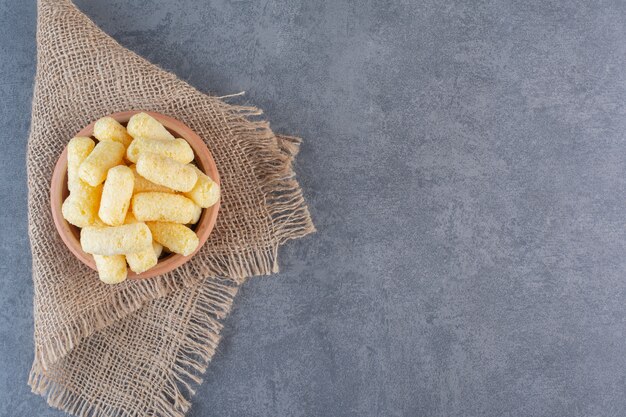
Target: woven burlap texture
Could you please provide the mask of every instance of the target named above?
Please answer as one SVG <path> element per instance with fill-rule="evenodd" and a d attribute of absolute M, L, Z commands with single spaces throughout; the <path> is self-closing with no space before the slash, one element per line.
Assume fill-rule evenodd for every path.
<path fill-rule="evenodd" d="M 208 96 L 128 50 L 106 35 L 68 0 L 38 0 L 37 45 L 38 56 L 27 159 L 29 224 L 34 280 L 35 357 L 29 381 L 33 391 L 45 396 L 50 405 L 80 416 L 183 416 L 190 407 L 190 398 L 218 344 L 222 318 L 228 313 L 239 285 L 249 276 L 276 273 L 278 246 L 315 230 L 291 166 L 300 140 L 273 134 L 267 123 L 256 119 L 261 112 L 255 108 L 231 105 L 215 97 Z M 80 263 L 66 248 L 55 230 L 49 206 L 49 189 L 53 168 L 68 140 L 89 122 L 111 113 L 131 109 L 149 110 L 168 114 L 184 122 L 203 138 L 214 156 L 222 181 L 222 202 L 215 229 L 199 253 L 177 270 L 156 278 L 108 286 L 100 283 L 95 272 Z"/>

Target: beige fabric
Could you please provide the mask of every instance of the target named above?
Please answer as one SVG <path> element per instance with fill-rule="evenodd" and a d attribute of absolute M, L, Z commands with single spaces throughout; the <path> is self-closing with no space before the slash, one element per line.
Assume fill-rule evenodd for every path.
<path fill-rule="evenodd" d="M 291 165 L 300 141 L 296 138 L 275 136 L 265 122 L 248 119 L 261 113 L 257 109 L 232 105 L 204 94 L 124 48 L 100 30 L 68 0 L 39 0 L 37 38 L 38 58 L 31 131 L 28 144 L 29 228 L 33 260 L 35 336 L 35 358 L 29 382 L 34 392 L 44 395 L 51 405 L 81 416 L 183 416 L 188 409 L 194 384 L 198 383 L 217 345 L 222 319 L 228 312 L 238 287 L 246 277 L 277 272 L 277 247 L 290 239 L 301 237 L 314 230 Z M 188 263 L 166 276 L 109 286 L 100 283 L 95 272 L 80 264 L 64 246 L 53 225 L 49 204 L 49 186 L 54 164 L 69 139 L 86 124 L 104 115 L 130 109 L 152 110 L 176 117 L 194 129 L 206 142 L 215 159 L 222 179 L 222 202 L 216 226 L 204 248 Z"/>

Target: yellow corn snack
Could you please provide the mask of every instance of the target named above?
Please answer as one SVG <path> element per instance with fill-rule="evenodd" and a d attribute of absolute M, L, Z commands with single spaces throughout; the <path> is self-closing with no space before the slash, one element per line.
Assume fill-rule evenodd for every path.
<path fill-rule="evenodd" d="M 169 140 L 173 140 L 174 136 L 158 121 L 146 113 L 138 113 L 131 117 L 127 125 L 127 132 L 134 138 L 158 139 Z"/>
<path fill-rule="evenodd" d="M 163 252 L 163 246 L 157 242 L 155 241 L 153 241 L 153 248 L 156 254 L 157 258 L 159 258 Z"/>
<path fill-rule="evenodd" d="M 139 137 L 134 139 L 128 148 L 126 154 L 128 160 L 136 163 L 138 158 L 141 153 L 150 152 L 167 157 L 171 158 L 181 163 L 186 164 L 190 162 L 194 159 L 194 154 L 192 149 L 186 140 L 180 138 L 172 140 L 156 139 L 147 139 Z"/>
<path fill-rule="evenodd" d="M 167 187 L 177 191 L 187 192 L 192 190 L 197 180 L 197 173 L 191 165 L 186 165 L 167 157 L 148 152 L 140 154 L 136 166 L 137 171 L 139 174 L 153 183 Z"/>
<path fill-rule="evenodd" d="M 192 230 L 182 224 L 163 222 L 146 222 L 146 224 L 149 228 L 155 241 L 156 241 L 172 252 L 187 256 L 191 254 L 197 247 L 199 243 L 198 237 L 196 235 Z"/>
<path fill-rule="evenodd" d="M 133 193 L 135 194 L 144 192 L 148 192 L 155 191 L 153 192 L 175 193 L 175 191 L 167 187 L 162 186 L 154 183 L 148 180 L 143 177 L 137 172 L 136 165 L 132 164 L 129 168 L 133 171 L 134 177 L 134 188 Z"/>
<path fill-rule="evenodd" d="M 126 128 L 114 119 L 111 117 L 104 117 L 95 121 L 93 132 L 93 136 L 97 138 L 100 141 L 111 141 L 121 143 L 125 148 L 129 146 L 133 139 L 127 132 Z"/>
<path fill-rule="evenodd" d="M 195 171 L 198 178 L 196 183 L 192 189 L 188 192 L 184 193 L 184 195 L 194 201 L 199 206 L 203 208 L 207 208 L 215 204 L 219 200 L 220 194 L 220 188 L 218 184 L 196 167 L 192 165 L 190 165 Z"/>
<path fill-rule="evenodd" d="M 145 223 L 133 223 L 131 224 L 103 228 L 91 227 L 84 227 L 81 231 L 80 240 L 83 251 L 91 254 L 108 255 L 124 255 L 132 253 L 140 252 L 150 247 L 152 243 L 152 235 Z"/>
<path fill-rule="evenodd" d="M 122 255 L 105 256 L 101 255 L 93 255 L 100 280 L 107 284 L 116 284 L 124 281 L 127 276 L 127 269 L 125 257 Z"/>
<path fill-rule="evenodd" d="M 79 181 L 79 168 L 82 163 L 94 148 L 95 144 L 91 138 L 87 137 L 75 137 L 70 140 L 67 146 L 68 174 L 67 172 L 68 184 L 68 188 L 71 192 L 76 186 L 77 181 Z"/>
<path fill-rule="evenodd" d="M 196 224 L 199 220 L 201 216 L 202 212 L 202 208 L 199 206 L 195 204 L 194 205 L 194 210 L 193 215 L 191 221 L 187 224 Z"/>
<path fill-rule="evenodd" d="M 190 223 L 194 218 L 196 214 L 195 203 L 182 195 L 176 194 L 153 192 L 147 192 L 145 193 L 135 194 L 132 199 L 132 211 L 135 218 L 140 221 L 158 221 L 180 223 Z"/>
<path fill-rule="evenodd" d="M 101 220 L 106 223 L 113 226 L 123 225 L 129 208 L 133 192 L 134 180 L 134 176 L 132 170 L 126 166 L 120 165 L 109 169 L 103 188 L 100 206 L 98 214 Z"/>
<path fill-rule="evenodd" d="M 98 219 L 98 209 L 100 202 L 102 191 L 102 184 L 96 187 L 92 187 L 79 179 L 74 186 L 74 188 L 69 197 L 67 197 L 62 206 L 62 215 L 69 223 L 79 227 L 85 227 L 94 224 Z"/>
<path fill-rule="evenodd" d="M 159 243 L 153 242 L 151 247 L 141 252 L 126 255 L 126 260 L 131 270 L 136 273 L 141 273 L 146 271 L 155 266 L 158 262 L 158 258 L 162 250 L 162 247 Z"/>
<path fill-rule="evenodd" d="M 152 268 L 158 263 L 158 259 L 162 252 L 163 246 L 153 240 L 152 247 L 140 252 L 126 255 L 126 260 L 131 270 L 136 273 L 142 273 Z M 128 211 L 124 224 L 138 223 L 138 220 L 133 216 L 132 211 Z"/>
<path fill-rule="evenodd" d="M 125 150 L 124 146 L 117 142 L 112 142 L 104 141 L 98 143 L 93 150 L 80 166 L 79 171 L 79 178 L 94 187 L 104 182 L 108 170 L 113 167 L 122 163 Z"/>

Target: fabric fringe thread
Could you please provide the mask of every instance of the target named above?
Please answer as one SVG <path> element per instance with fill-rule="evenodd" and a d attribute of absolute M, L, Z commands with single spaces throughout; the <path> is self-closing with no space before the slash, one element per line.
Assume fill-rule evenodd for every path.
<path fill-rule="evenodd" d="M 45 370 L 51 367 L 66 355 L 85 338 L 119 320 L 123 319 L 137 310 L 145 303 L 141 300 L 161 298 L 172 292 L 183 288 L 181 284 L 182 280 L 169 279 L 169 274 L 158 279 L 152 280 L 147 287 L 129 286 L 127 292 L 120 292 L 116 294 L 110 305 L 98 306 L 87 314 L 76 319 L 71 327 L 65 327 L 63 333 L 47 340 L 42 340 L 46 350 L 36 352 L 35 364 Z M 184 271 L 178 271 L 183 275 L 187 276 Z"/>
<path fill-rule="evenodd" d="M 168 374 L 162 391 L 164 396 L 155 399 L 150 409 L 146 410 L 146 415 L 184 417 L 191 405 L 190 399 L 195 393 L 196 387 L 202 383 L 202 377 L 219 344 L 222 325 L 220 321 L 229 314 L 238 287 L 222 285 L 217 291 L 207 286 L 199 286 L 198 301 L 190 315 L 187 325 L 188 331 L 180 344 L 174 364 Z M 84 398 L 79 394 L 50 379 L 43 368 L 34 366 L 30 373 L 28 382 L 34 393 L 44 396 L 50 406 L 79 416 L 98 417 L 123 417 L 127 415 L 123 409 L 114 409 L 109 406 L 105 407 Z"/>

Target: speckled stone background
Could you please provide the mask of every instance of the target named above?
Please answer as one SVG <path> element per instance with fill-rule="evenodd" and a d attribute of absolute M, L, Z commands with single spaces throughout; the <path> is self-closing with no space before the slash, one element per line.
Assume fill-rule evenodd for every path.
<path fill-rule="evenodd" d="M 198 392 L 190 416 L 506 416 L 587 417 L 626 416 L 626 4 L 622 1 L 318 1 L 79 0 L 76 4 L 119 42 L 205 91 L 221 95 L 246 90 L 245 102 L 263 107 L 275 130 L 305 138 L 296 168 L 319 233 L 288 245 L 281 251 L 282 275 L 251 280 L 243 288 L 225 328 L 223 341 Z M 32 292 L 26 210 L 25 150 L 35 63 L 35 2 L 0 0 L 0 221 L 2 259 L 0 266 L 0 416 L 61 416 L 28 390 L 26 380 L 32 357 Z"/>

